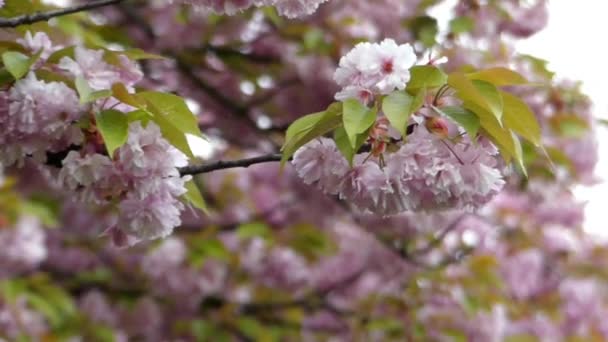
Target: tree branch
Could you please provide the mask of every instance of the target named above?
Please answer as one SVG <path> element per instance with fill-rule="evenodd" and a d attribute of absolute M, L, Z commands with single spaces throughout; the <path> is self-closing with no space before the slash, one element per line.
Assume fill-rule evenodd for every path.
<path fill-rule="evenodd" d="M 94 9 L 110 5 L 117 4 L 126 0 L 96 0 L 86 3 L 72 6 L 72 7 L 65 8 L 43 12 L 39 12 L 30 14 L 26 14 L 10 18 L 0 18 L 0 27 L 16 27 L 20 25 L 30 24 L 42 21 L 46 21 L 52 18 L 75 13 Z"/>
<path fill-rule="evenodd" d="M 222 169 L 235 168 L 245 168 L 255 164 L 280 161 L 282 156 L 278 154 L 272 154 L 249 158 L 237 160 L 225 161 L 221 160 L 216 162 L 199 165 L 195 165 L 184 167 L 180 169 L 180 175 L 192 175 L 211 172 Z"/>

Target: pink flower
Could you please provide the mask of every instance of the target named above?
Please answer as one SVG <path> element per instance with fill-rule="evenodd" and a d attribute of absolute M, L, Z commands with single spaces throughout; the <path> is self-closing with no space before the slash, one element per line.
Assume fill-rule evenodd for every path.
<path fill-rule="evenodd" d="M 36 32 L 33 36 L 30 31 L 27 31 L 24 38 L 17 39 L 17 43 L 21 44 L 25 48 L 35 54 L 41 52 L 40 58 L 45 61 L 53 52 L 57 50 L 53 45 L 48 35 L 44 32 Z"/>
<path fill-rule="evenodd" d="M 66 146 L 79 143 L 83 136 L 77 132 L 72 130 L 73 123 L 80 118 L 80 107 L 76 93 L 64 83 L 39 81 L 33 73 L 29 73 L 27 77 L 16 82 L 9 92 L 8 96 L 4 95 L 0 101 L 6 104 L 0 104 L 0 160 L 4 160 L 6 167 L 28 155 L 40 156 L 44 160 L 44 153 L 48 150 L 57 150 Z"/>
<path fill-rule="evenodd" d="M 9 277 L 21 272 L 33 269 L 47 257 L 47 249 L 45 243 L 46 235 L 39 221 L 33 217 L 21 217 L 14 227 L 10 228 L 0 229 L 0 242 L 3 247 L 0 251 L 0 278 Z"/>
<path fill-rule="evenodd" d="M 347 173 L 349 168 L 346 160 L 338 150 L 333 140 L 325 138 L 319 138 L 305 145 L 295 153 L 292 163 L 298 174 L 306 184 L 318 183 L 318 186 L 326 192 L 332 194 L 336 194 L 338 190 L 341 178 Z"/>
<path fill-rule="evenodd" d="M 75 55 L 74 59 L 67 57 L 63 57 L 58 65 L 62 69 L 70 73 L 75 77 L 82 77 L 88 81 L 90 87 L 96 90 L 106 89 L 110 89 L 113 84 L 120 81 L 120 74 L 111 66 L 103 60 L 104 50 L 92 50 L 77 46 L 75 49 Z"/>

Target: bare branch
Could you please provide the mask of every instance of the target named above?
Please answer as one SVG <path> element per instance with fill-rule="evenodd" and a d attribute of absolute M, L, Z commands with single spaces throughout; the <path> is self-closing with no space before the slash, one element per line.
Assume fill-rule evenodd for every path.
<path fill-rule="evenodd" d="M 126 0 L 95 0 L 87 3 L 72 6 L 72 7 L 65 8 L 43 12 L 39 12 L 30 14 L 26 14 L 10 18 L 0 18 L 0 27 L 16 27 L 20 25 L 30 24 L 42 21 L 46 21 L 52 18 L 103 7 L 105 6 L 117 4 Z"/>
<path fill-rule="evenodd" d="M 272 154 L 238 160 L 226 161 L 221 160 L 216 162 L 199 165 L 194 165 L 185 167 L 180 169 L 180 175 L 192 175 L 211 172 L 222 169 L 235 168 L 245 168 L 255 164 L 280 161 L 282 156 L 278 154 Z"/>

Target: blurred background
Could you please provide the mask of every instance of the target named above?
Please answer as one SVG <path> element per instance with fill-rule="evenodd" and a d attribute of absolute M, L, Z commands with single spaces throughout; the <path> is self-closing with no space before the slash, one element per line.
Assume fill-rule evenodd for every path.
<path fill-rule="evenodd" d="M 532 54 L 549 61 L 549 68 L 558 73 L 558 77 L 566 75 L 571 79 L 582 81 L 582 90 L 590 96 L 593 102 L 593 112 L 597 119 L 602 120 L 608 119 L 608 97 L 606 93 L 606 83 L 605 78 L 608 73 L 608 65 L 601 62 L 608 59 L 608 50 L 602 39 L 596 40 L 604 32 L 608 32 L 608 22 L 604 16 L 608 11 L 608 1 L 584 0 L 577 1 L 575 6 L 572 1 L 554 0 L 549 3 L 549 22 L 546 28 L 538 34 L 520 42 L 518 46 L 521 52 Z M 608 193 L 608 185 L 605 181 L 608 170 L 608 137 L 605 124 L 599 124 L 597 137 L 599 145 L 599 161 L 596 167 L 596 174 L 600 183 L 592 186 L 578 186 L 575 190 L 576 195 L 581 199 L 587 201 L 585 229 L 589 232 L 608 239 L 608 232 L 606 228 L 606 197 Z"/>

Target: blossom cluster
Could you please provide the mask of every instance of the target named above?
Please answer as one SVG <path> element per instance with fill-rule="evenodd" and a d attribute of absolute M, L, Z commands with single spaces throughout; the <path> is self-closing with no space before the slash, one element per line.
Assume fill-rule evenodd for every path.
<path fill-rule="evenodd" d="M 424 126 L 418 126 L 408 139 L 396 152 L 387 154 L 383 159 L 383 166 L 377 158 L 371 158 L 363 153 L 356 155 L 351 169 L 332 139 L 320 138 L 306 145 L 295 153 L 293 163 L 298 173 L 306 184 L 315 184 L 327 194 L 336 194 L 352 203 L 360 209 L 384 215 L 391 215 L 406 211 L 428 211 L 448 209 L 461 209 L 472 210 L 485 204 L 497 194 L 505 184 L 497 158 L 498 151 L 491 143 L 481 140 L 475 143 L 465 140 L 455 143 L 444 140 L 431 133 Z"/>
<path fill-rule="evenodd" d="M 94 113 L 110 108 L 127 111 L 132 109 L 113 98 L 101 99 L 88 104 L 82 104 L 75 89 L 63 81 L 47 81 L 38 77 L 40 71 L 60 72 L 62 77 L 84 80 L 92 91 L 110 89 L 114 83 L 120 83 L 132 90 L 134 85 L 144 77 L 138 66 L 124 55 L 118 55 L 117 64 L 106 63 L 103 50 L 93 50 L 78 46 L 74 50 L 73 56 L 64 56 L 55 64 L 47 61 L 50 55 L 62 47 L 53 45 L 48 36 L 40 32 L 33 35 L 28 31 L 23 39 L 18 40 L 25 50 L 41 55 L 28 74 L 0 93 L 0 164 L 7 168 L 13 165 L 22 166 L 29 160 L 45 168 L 50 154 L 67 155 L 58 163 L 62 166 L 58 174 L 59 184 L 65 189 L 78 193 L 78 198 L 84 202 L 116 210 L 117 218 L 114 226 L 108 229 L 116 243 L 125 244 L 144 239 L 152 239 L 168 235 L 180 222 L 180 215 L 185 206 L 177 199 L 186 192 L 184 184 L 189 178 L 180 176 L 177 168 L 187 165 L 187 157 L 163 138 L 159 127 L 153 123 L 144 124 L 138 120 L 129 124 L 127 142 L 110 157 L 105 151 L 104 142 L 95 127 Z"/>
<path fill-rule="evenodd" d="M 177 2 L 187 4 L 206 9 L 209 9 L 217 13 L 222 14 L 234 15 L 240 11 L 244 10 L 253 6 L 259 7 L 262 6 L 275 6 L 280 15 L 290 18 L 294 18 L 309 15 L 316 11 L 319 5 L 327 1 L 328 0 L 176 0 Z"/>
<path fill-rule="evenodd" d="M 71 151 L 63 161 L 63 166 L 59 174 L 59 179 L 64 186 L 79 193 L 83 201 L 99 205 L 118 200 L 118 222 L 110 231 L 116 243 L 121 245 L 126 243 L 131 244 L 142 239 L 153 239 L 169 235 L 173 229 L 181 223 L 180 215 L 185 206 L 177 199 L 186 192 L 184 184 L 190 177 L 181 177 L 177 168 L 187 166 L 187 159 L 185 155 L 167 142 L 162 136 L 159 127 L 150 121 L 145 128 L 139 121 L 130 123 L 128 141 L 116 151 L 114 161 L 105 155 L 97 153 L 84 153 Z"/>
<path fill-rule="evenodd" d="M 385 117 L 380 116 L 367 139 L 371 144 L 372 152 L 356 154 L 351 168 L 332 139 L 323 138 L 310 142 L 295 153 L 293 163 L 300 177 L 308 184 L 317 184 L 325 193 L 338 195 L 361 209 L 384 215 L 391 215 L 406 211 L 426 211 L 450 209 L 474 210 L 486 203 L 504 187 L 502 164 L 498 160 L 498 150 L 490 141 L 482 137 L 470 137 L 462 129 L 436 114 L 421 110 L 410 122 L 414 130 L 407 137 L 407 141 L 396 144 L 391 152 L 386 149 L 394 130 Z M 355 98 L 366 105 L 397 90 L 403 91 L 410 80 L 410 68 L 416 63 L 416 57 L 410 44 L 397 45 L 393 39 L 387 39 L 379 43 L 359 43 L 340 60 L 340 64 L 334 75 L 336 81 L 343 89 L 336 94 L 336 100 Z"/>

